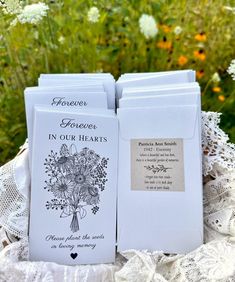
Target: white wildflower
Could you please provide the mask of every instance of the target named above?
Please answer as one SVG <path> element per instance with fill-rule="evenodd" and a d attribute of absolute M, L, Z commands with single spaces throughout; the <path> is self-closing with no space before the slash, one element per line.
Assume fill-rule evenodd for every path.
<path fill-rule="evenodd" d="M 88 12 L 87 15 L 89 23 L 90 22 L 94 23 L 98 22 L 100 15 L 99 9 L 96 7 L 91 7 Z"/>
<path fill-rule="evenodd" d="M 11 14 L 11 15 L 20 13 L 22 9 L 22 1 L 20 0 L 5 0 L 0 2 L 0 7 L 2 7 L 2 10 L 4 14 Z"/>
<path fill-rule="evenodd" d="M 176 26 L 174 29 L 174 33 L 177 35 L 179 35 L 182 31 L 183 30 L 181 26 Z"/>
<path fill-rule="evenodd" d="M 197 45 L 198 48 L 203 49 L 205 46 L 206 45 L 202 42 L 199 42 Z"/>
<path fill-rule="evenodd" d="M 219 72 L 215 72 L 212 76 L 211 80 L 215 83 L 217 83 L 221 81 L 221 79 L 218 73 Z"/>
<path fill-rule="evenodd" d="M 228 11 L 233 12 L 231 13 L 235 14 L 235 7 L 225 6 L 223 8 Z"/>
<path fill-rule="evenodd" d="M 147 39 L 155 37 L 158 32 L 158 30 L 156 22 L 153 16 L 145 14 L 143 14 L 139 19 L 139 25 L 141 33 L 145 36 L 146 40 Z"/>
<path fill-rule="evenodd" d="M 231 61 L 230 65 L 227 70 L 227 71 L 231 76 L 234 81 L 235 79 L 235 59 Z"/>
<path fill-rule="evenodd" d="M 22 11 L 17 17 L 17 19 L 20 23 L 25 24 L 23 23 L 37 24 L 41 21 L 43 17 L 47 15 L 47 10 L 49 10 L 49 6 L 44 3 L 40 2 L 36 4 L 26 5 Z"/>
<path fill-rule="evenodd" d="M 58 39 L 59 43 L 62 44 L 66 41 L 65 40 L 64 36 L 61 35 Z"/>

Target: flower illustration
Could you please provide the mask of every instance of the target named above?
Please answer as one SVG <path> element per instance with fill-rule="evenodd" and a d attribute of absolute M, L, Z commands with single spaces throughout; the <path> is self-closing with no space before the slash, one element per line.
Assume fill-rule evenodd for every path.
<path fill-rule="evenodd" d="M 70 175 L 69 174 L 70 180 L 71 178 L 77 188 L 76 187 L 77 191 L 82 185 L 91 184 L 92 184 L 93 178 L 91 177 L 90 170 L 85 168 L 84 166 L 80 166 L 82 167 L 78 167 L 76 171 L 72 172 L 74 173 Z"/>
<path fill-rule="evenodd" d="M 96 153 L 92 150 L 87 149 L 89 148 L 84 148 L 80 153 L 76 155 L 76 163 L 81 166 L 82 165 L 87 169 L 91 170 L 92 168 L 92 167 L 96 166 L 99 161 L 100 158 L 99 155 L 95 154 Z"/>
<path fill-rule="evenodd" d="M 78 173 L 74 175 L 74 179 L 75 183 L 79 185 L 84 185 L 82 184 L 86 183 L 87 179 L 86 175 L 83 174 L 79 172 Z"/>
<path fill-rule="evenodd" d="M 82 196 L 84 202 L 85 202 L 89 205 L 97 205 L 99 201 L 99 192 L 98 188 L 91 185 L 85 185 L 81 187 L 81 191 L 80 192 Z"/>
<path fill-rule="evenodd" d="M 69 178 L 61 177 L 61 178 L 57 180 L 54 184 L 51 189 L 51 191 L 57 199 L 58 198 L 67 198 L 71 196 L 73 192 L 74 188 L 74 183 Z"/>
<path fill-rule="evenodd" d="M 92 206 L 91 210 L 93 214 L 97 213 L 99 209 L 98 205 L 100 201 L 100 191 L 103 191 L 107 180 L 107 175 L 106 171 L 108 162 L 108 159 L 100 157 L 95 151 L 88 148 L 83 148 L 79 153 L 73 143 L 70 148 L 65 144 L 63 144 L 60 149 L 59 153 L 51 151 L 51 152 L 45 160 L 46 173 L 47 173 L 50 179 L 45 181 L 46 185 L 45 189 L 53 194 L 54 198 L 50 201 L 46 201 L 46 208 L 48 209 L 61 210 L 60 218 L 68 217 L 72 217 L 70 228 L 72 232 L 77 232 L 79 229 L 78 214 L 81 219 L 87 216 L 86 206 Z"/>
<path fill-rule="evenodd" d="M 59 170 L 63 172 L 68 171 L 70 171 L 72 169 L 74 161 L 74 158 L 69 155 L 69 151 L 68 150 L 67 145 L 63 144 L 60 151 L 60 156 L 56 162 L 55 165 Z"/>
<path fill-rule="evenodd" d="M 71 167 L 73 163 L 72 162 L 71 158 L 65 156 L 61 156 L 58 160 L 56 164 L 59 169 L 60 170 L 65 171 L 70 170 Z"/>
<path fill-rule="evenodd" d="M 154 38 L 157 35 L 158 31 L 157 25 L 155 20 L 153 16 L 145 14 L 144 14 L 140 17 L 139 22 L 140 32 L 144 35 L 146 39 Z"/>

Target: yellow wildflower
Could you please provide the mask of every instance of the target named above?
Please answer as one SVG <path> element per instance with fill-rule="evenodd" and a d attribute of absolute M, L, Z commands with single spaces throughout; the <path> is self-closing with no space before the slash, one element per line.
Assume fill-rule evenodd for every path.
<path fill-rule="evenodd" d="M 205 61 L 206 57 L 206 55 L 203 49 L 198 50 L 194 51 L 194 53 L 193 53 L 195 58 L 196 58 L 202 61 Z"/>
<path fill-rule="evenodd" d="M 217 93 L 221 92 L 221 87 L 217 86 L 216 86 L 212 88 L 213 92 Z"/>
<path fill-rule="evenodd" d="M 172 43 L 170 41 L 162 40 L 163 41 L 159 41 L 157 44 L 157 48 L 158 47 L 161 49 L 171 49 L 172 47 Z"/>
<path fill-rule="evenodd" d="M 181 55 L 178 59 L 178 64 L 181 66 L 185 65 L 188 61 L 188 58 L 185 56 Z"/>
<path fill-rule="evenodd" d="M 219 101 L 224 102 L 225 100 L 225 96 L 223 95 L 219 95 L 218 98 Z"/>
<path fill-rule="evenodd" d="M 160 29 L 162 29 L 164 33 L 169 33 L 171 31 L 171 27 L 166 25 L 162 25 L 161 24 Z"/>
<path fill-rule="evenodd" d="M 207 38 L 205 32 L 200 32 L 202 33 L 196 34 L 194 38 L 198 41 L 203 42 L 205 42 Z"/>
<path fill-rule="evenodd" d="M 198 70 L 200 71 L 196 71 L 196 77 L 199 79 L 203 77 L 204 75 L 204 70 Z"/>

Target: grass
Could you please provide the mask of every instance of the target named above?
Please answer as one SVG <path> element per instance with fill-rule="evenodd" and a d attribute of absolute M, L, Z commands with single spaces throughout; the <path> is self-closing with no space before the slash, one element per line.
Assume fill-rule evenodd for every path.
<path fill-rule="evenodd" d="M 235 143 L 235 83 L 227 73 L 227 69 L 231 61 L 235 56 L 234 34 L 235 14 L 224 7 L 234 5 L 233 1 L 215 0 L 211 1 L 177 0 L 166 1 L 162 0 L 148 1 L 125 0 L 105 1 L 67 0 L 63 1 L 49 1 L 45 3 L 49 6 L 48 14 L 37 24 L 17 24 L 11 27 L 11 22 L 18 16 L 1 13 L 0 24 L 1 30 L 0 39 L 0 112 L 0 165 L 14 157 L 19 147 L 24 141 L 26 137 L 25 114 L 24 110 L 23 91 L 25 87 L 37 84 L 37 77 L 42 73 L 87 72 L 111 72 L 117 79 L 121 73 L 129 72 L 135 72 L 156 71 L 191 68 L 197 71 L 197 78 L 202 88 L 202 109 L 208 111 L 218 111 L 223 113 L 221 126 L 229 135 L 231 141 Z M 153 38 L 147 40 L 140 31 L 138 20 L 143 13 L 152 15 L 157 22 L 158 34 Z M 99 22 L 93 23 L 88 21 L 87 13 L 91 6 L 96 6 L 100 12 Z M 215 83 L 212 78 L 217 71 L 221 80 Z M 177 26 L 182 27 L 182 32 L 177 36 L 174 31 Z M 34 1 L 27 1 L 23 4 L 30 4 Z"/>

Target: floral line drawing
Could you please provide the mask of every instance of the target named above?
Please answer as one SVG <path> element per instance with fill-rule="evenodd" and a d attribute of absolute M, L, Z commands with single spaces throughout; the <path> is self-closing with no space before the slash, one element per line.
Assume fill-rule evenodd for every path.
<path fill-rule="evenodd" d="M 84 148 L 78 153 L 76 147 L 73 143 L 69 148 L 66 144 L 63 144 L 60 149 L 59 153 L 55 152 L 52 150 L 46 159 L 44 164 L 45 168 L 45 172 L 49 178 L 49 179 L 45 181 L 45 189 L 52 194 L 54 198 L 46 202 L 46 210 L 61 210 L 60 218 L 72 217 L 70 228 L 72 232 L 76 232 L 80 230 L 78 216 L 82 219 L 87 216 L 87 206 L 91 206 L 91 210 L 94 215 L 99 211 L 100 194 L 105 188 L 107 180 L 107 173 L 106 171 L 109 158 L 102 158 L 92 150 L 88 148 Z"/>
<path fill-rule="evenodd" d="M 158 166 L 151 165 L 153 166 L 147 165 L 149 166 L 144 166 L 146 169 L 151 171 L 155 174 L 161 172 L 168 172 L 166 171 L 173 168 L 164 167 L 166 166 L 163 165 L 156 165 Z"/>

